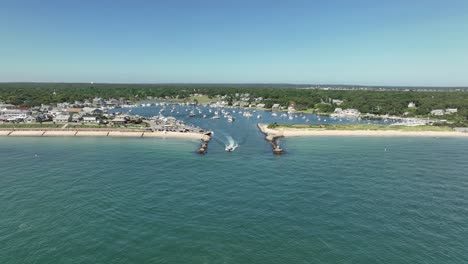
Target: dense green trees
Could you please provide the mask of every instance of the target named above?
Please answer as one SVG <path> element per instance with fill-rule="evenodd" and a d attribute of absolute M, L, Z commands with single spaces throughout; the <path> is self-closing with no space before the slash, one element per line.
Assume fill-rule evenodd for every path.
<path fill-rule="evenodd" d="M 466 119 L 468 115 L 468 92 L 464 91 L 406 91 L 398 89 L 384 91 L 348 90 L 329 90 L 299 89 L 293 85 L 253 85 L 245 84 L 241 85 L 231 84 L 102 84 L 67 83 L 0 83 L 0 101 L 21 106 L 34 106 L 53 103 L 81 101 L 95 97 L 112 98 L 124 98 L 136 101 L 144 99 L 148 96 L 157 97 L 174 97 L 185 98 L 194 93 L 204 94 L 215 100 L 216 95 L 227 95 L 228 101 L 235 101 L 239 99 L 235 94 L 250 93 L 251 102 L 255 98 L 262 97 L 267 108 L 276 103 L 286 106 L 291 103 L 295 103 L 298 110 L 310 109 L 319 106 L 323 111 L 330 112 L 337 106 L 330 103 L 333 98 L 345 101 L 339 107 L 344 108 L 355 108 L 364 113 L 401 115 L 406 112 L 411 112 L 412 115 L 428 115 L 432 109 L 458 108 L 459 113 L 455 115 L 458 119 Z M 414 102 L 418 108 L 408 109 L 409 102 Z"/>

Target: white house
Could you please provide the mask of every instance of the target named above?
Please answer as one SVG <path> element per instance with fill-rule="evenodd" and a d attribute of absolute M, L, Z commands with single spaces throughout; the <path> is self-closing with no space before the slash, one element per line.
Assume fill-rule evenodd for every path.
<path fill-rule="evenodd" d="M 453 114 L 458 112 L 458 109 L 456 108 L 447 108 L 445 111 L 446 114 Z"/>
<path fill-rule="evenodd" d="M 413 102 L 411 102 L 408 104 L 408 108 L 415 108 L 416 106 L 417 105 Z"/>
<path fill-rule="evenodd" d="M 338 106 L 342 104 L 344 102 L 342 100 L 336 99 L 332 99 L 332 103 L 338 105 Z"/>
<path fill-rule="evenodd" d="M 101 98 L 95 98 L 92 100 L 92 104 L 96 106 L 100 106 L 105 104 L 105 100 Z"/>
<path fill-rule="evenodd" d="M 273 103 L 272 110 L 280 110 L 280 104 L 274 104 Z"/>
<path fill-rule="evenodd" d="M 62 114 L 55 116 L 53 119 L 54 122 L 59 123 L 67 123 L 69 120 L 70 116 L 69 115 L 65 115 Z"/>
<path fill-rule="evenodd" d="M 72 122 L 79 122 L 81 118 L 81 115 L 77 114 L 73 114 L 72 117 Z"/>
<path fill-rule="evenodd" d="M 360 114 L 360 112 L 356 109 L 346 109 L 342 111 L 343 114 L 347 116 L 359 116 Z"/>
<path fill-rule="evenodd" d="M 89 116 L 87 117 L 83 117 L 83 122 L 86 123 L 97 123 L 97 118 L 93 116 L 94 117 L 89 117 Z"/>
<path fill-rule="evenodd" d="M 445 111 L 442 109 L 434 109 L 436 110 L 432 110 L 430 113 L 432 114 L 430 115 L 441 116 L 445 114 Z"/>
<path fill-rule="evenodd" d="M 265 104 L 261 103 L 259 104 L 257 104 L 256 107 L 259 108 L 264 108 L 265 106 Z"/>

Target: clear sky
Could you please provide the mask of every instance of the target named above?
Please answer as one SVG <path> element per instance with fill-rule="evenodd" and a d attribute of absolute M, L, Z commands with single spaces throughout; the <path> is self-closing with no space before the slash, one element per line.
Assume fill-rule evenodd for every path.
<path fill-rule="evenodd" d="M 0 81 L 115 82 L 146 83 L 174 82 L 295 83 L 320 83 L 380 85 L 468 86 L 468 0 L 462 0 L 303 0 L 168 0 L 164 1 L 112 0 L 0 0 Z"/>

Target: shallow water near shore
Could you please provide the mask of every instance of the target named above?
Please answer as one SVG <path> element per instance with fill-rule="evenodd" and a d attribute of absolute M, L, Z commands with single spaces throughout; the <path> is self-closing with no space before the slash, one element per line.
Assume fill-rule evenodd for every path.
<path fill-rule="evenodd" d="M 212 121 L 215 132 L 221 142 L 211 141 L 208 155 L 194 154 L 199 141 L 182 139 L 92 138 L 0 138 L 0 263 L 272 263 L 468 263 L 467 245 L 468 215 L 468 139 L 331 137 L 291 138 L 280 141 L 288 153 L 283 156 L 273 156 L 269 145 L 255 127 L 256 120 L 240 119 L 231 124 Z M 230 135 L 242 144 L 234 153 L 225 152 L 222 143 L 224 135 Z"/>

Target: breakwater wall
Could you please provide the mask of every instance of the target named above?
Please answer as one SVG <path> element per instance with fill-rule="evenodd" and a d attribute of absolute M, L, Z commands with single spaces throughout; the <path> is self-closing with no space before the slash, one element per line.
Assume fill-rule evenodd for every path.
<path fill-rule="evenodd" d="M 211 140 L 213 133 L 214 132 L 207 132 L 201 139 L 201 141 L 199 149 L 198 148 L 197 153 L 202 154 L 206 154 L 208 150 L 208 145 Z"/>
<path fill-rule="evenodd" d="M 279 143 L 279 139 L 285 136 L 278 134 L 277 134 L 273 132 L 268 129 L 268 125 L 259 123 L 257 126 L 261 132 L 265 135 L 265 140 L 270 143 L 271 147 L 272 145 L 272 150 L 273 154 L 279 155 L 284 154 L 284 150 L 280 147 Z"/>

